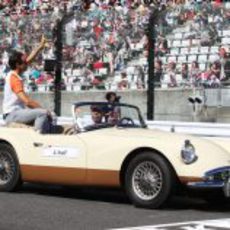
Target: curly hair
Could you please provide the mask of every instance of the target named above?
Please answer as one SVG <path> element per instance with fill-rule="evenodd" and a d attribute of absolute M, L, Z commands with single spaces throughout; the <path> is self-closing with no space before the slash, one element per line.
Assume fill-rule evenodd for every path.
<path fill-rule="evenodd" d="M 107 92 L 105 96 L 106 100 L 109 101 L 113 95 L 114 96 L 117 97 L 116 93 L 111 91 L 112 92 Z"/>
<path fill-rule="evenodd" d="M 14 50 L 11 54 L 9 58 L 8 64 L 11 69 L 11 70 L 15 70 L 17 65 L 18 64 L 22 64 L 23 62 L 22 58 L 24 54 L 21 52 Z"/>

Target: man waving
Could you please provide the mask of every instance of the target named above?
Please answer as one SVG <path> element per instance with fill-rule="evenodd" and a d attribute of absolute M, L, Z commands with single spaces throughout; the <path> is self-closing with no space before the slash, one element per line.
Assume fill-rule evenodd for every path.
<path fill-rule="evenodd" d="M 8 124 L 14 122 L 22 123 L 27 124 L 34 124 L 35 130 L 41 133 L 45 133 L 49 132 L 51 119 L 49 111 L 45 109 L 36 101 L 31 98 L 25 93 L 23 83 L 22 75 L 24 71 L 26 71 L 28 65 L 33 61 L 40 51 L 44 48 L 46 43 L 46 39 L 42 36 L 39 46 L 33 50 L 29 56 L 27 56 L 21 52 L 17 51 L 13 51 L 9 59 L 9 66 L 11 70 L 8 74 L 5 80 L 4 92 L 3 105 L 3 117 L 7 125 Z"/>

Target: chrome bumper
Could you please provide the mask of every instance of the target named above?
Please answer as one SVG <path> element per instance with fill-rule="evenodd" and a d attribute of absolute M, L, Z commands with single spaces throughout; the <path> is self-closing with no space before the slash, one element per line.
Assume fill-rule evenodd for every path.
<path fill-rule="evenodd" d="M 193 188 L 206 189 L 212 188 L 216 188 L 223 189 L 224 193 L 226 197 L 230 197 L 230 166 L 226 166 L 226 167 L 217 168 L 206 172 L 205 173 L 202 179 L 202 181 L 198 182 L 188 182 L 187 185 L 188 187 Z"/>

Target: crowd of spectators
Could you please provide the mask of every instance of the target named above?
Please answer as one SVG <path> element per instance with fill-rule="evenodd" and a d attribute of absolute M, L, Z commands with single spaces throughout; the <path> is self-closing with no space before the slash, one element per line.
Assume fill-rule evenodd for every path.
<path fill-rule="evenodd" d="M 146 87 L 148 46 L 147 29 L 153 4 L 149 5 L 140 0 L 97 0 L 91 1 L 69 0 L 3 0 L 0 4 L 0 85 L 4 84 L 4 75 L 8 72 L 7 63 L 9 54 L 12 49 L 19 49 L 29 53 L 44 33 L 49 42 L 47 47 L 31 68 L 27 70 L 25 78 L 32 90 L 37 90 L 39 85 L 45 85 L 51 90 L 53 89 L 54 73 L 49 71 L 44 71 L 44 60 L 55 58 L 53 33 L 57 20 L 66 12 L 73 10 L 75 13 L 65 26 L 63 53 L 63 69 L 62 90 L 66 89 L 68 85 L 79 84 L 82 89 L 89 89 L 93 88 L 102 89 L 116 84 L 117 89 L 129 89 L 132 82 L 138 90 Z M 156 56 L 155 71 L 155 82 L 160 86 L 166 75 L 170 76 L 169 88 L 178 86 L 177 77 L 179 72 L 186 85 L 190 83 L 196 85 L 205 78 L 212 80 L 217 86 L 223 76 L 223 72 L 229 67 L 226 49 L 220 62 L 210 63 L 210 69 L 203 72 L 199 70 L 199 63 L 195 62 L 190 66 L 185 62 L 178 71 L 176 62 L 169 62 L 165 63 L 160 59 L 169 55 L 169 44 L 168 36 L 179 26 L 190 25 L 190 38 L 201 36 L 201 45 L 210 46 L 216 44 L 219 40 L 217 32 L 226 26 L 230 17 L 229 11 L 224 8 L 222 4 L 215 3 L 211 4 L 207 1 L 161 0 L 163 1 L 152 1 L 159 7 L 169 9 L 166 11 L 162 11 L 157 28 L 157 43 L 155 51 Z M 214 23 L 208 23 L 207 19 L 212 14 Z M 134 67 L 132 71 L 128 71 L 128 67 Z M 194 23 L 189 24 L 192 19 Z"/>
<path fill-rule="evenodd" d="M 168 21 L 168 26 L 164 26 L 160 32 L 168 35 L 164 36 L 158 36 L 158 41 L 156 53 L 158 59 L 156 62 L 157 76 L 156 81 L 163 82 L 165 81 L 168 87 L 182 86 L 190 86 L 219 87 L 223 85 L 229 85 L 230 75 L 230 64 L 229 49 L 230 41 L 223 42 L 223 36 L 229 37 L 230 33 L 226 35 L 223 35 L 223 30 L 230 32 L 229 22 L 230 16 L 230 6 L 228 2 L 216 1 L 188 1 L 184 4 L 176 7 L 173 10 L 169 11 L 164 19 Z M 173 46 L 168 44 L 174 40 L 187 42 L 186 46 Z M 193 54 L 197 60 L 189 61 L 186 55 Z M 204 55 L 204 59 L 200 64 L 198 59 L 199 55 Z M 214 56 L 211 52 L 212 47 L 218 48 L 217 49 Z M 173 53 L 170 52 L 174 49 L 178 50 L 177 57 Z M 202 47 L 206 48 L 207 52 L 202 53 Z M 173 61 L 170 61 L 170 55 L 177 60 Z M 178 61 L 178 57 L 182 57 L 184 61 Z M 175 37 L 176 33 L 180 35 L 180 39 Z M 194 47 L 197 48 L 195 52 L 191 51 Z M 208 57 L 215 56 L 214 60 Z M 201 64 L 206 68 L 201 68 Z M 180 30 L 180 34 L 176 32 Z M 167 61 L 162 62 L 167 58 Z M 159 72 L 161 73 L 159 77 Z"/>
<path fill-rule="evenodd" d="M 130 52 L 131 41 L 132 37 L 136 42 L 142 39 L 142 43 L 146 44 L 144 31 L 144 27 L 148 20 L 148 13 L 149 9 L 145 5 L 139 4 L 132 1 L 122 1 L 118 2 L 112 1 L 95 1 L 90 4 L 85 5 L 87 1 L 60 1 L 30 0 L 22 1 L 3 1 L 0 6 L 0 45 L 1 49 L 0 60 L 0 78 L 4 80 L 4 75 L 8 71 L 7 64 L 10 51 L 14 49 L 19 49 L 28 52 L 39 40 L 42 34 L 45 34 L 49 42 L 48 46 L 32 67 L 25 74 L 25 78 L 30 85 L 39 84 L 52 84 L 53 80 L 53 73 L 43 71 L 44 59 L 55 58 L 54 51 L 54 43 L 53 32 L 57 21 L 64 12 L 68 12 L 72 9 L 75 13 L 65 28 L 65 39 L 63 49 L 64 60 L 63 63 L 63 80 L 65 84 L 72 83 L 81 82 L 85 89 L 93 87 L 101 87 L 102 83 L 109 76 L 113 76 L 115 72 L 124 68 L 125 61 L 133 54 Z M 87 11 L 82 10 L 87 7 Z"/>

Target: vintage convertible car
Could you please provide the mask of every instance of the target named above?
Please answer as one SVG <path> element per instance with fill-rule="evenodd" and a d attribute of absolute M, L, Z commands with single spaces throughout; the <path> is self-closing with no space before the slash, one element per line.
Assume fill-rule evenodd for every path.
<path fill-rule="evenodd" d="M 23 182 L 44 183 L 64 185 L 102 186 L 123 188 L 130 199 L 136 206 L 147 208 L 158 208 L 165 204 L 170 196 L 184 188 L 198 189 L 202 191 L 207 191 L 205 197 L 211 200 L 222 198 L 227 200 L 230 195 L 230 143 L 216 140 L 215 142 L 193 136 L 189 136 L 155 130 L 148 130 L 138 108 L 132 105 L 119 103 L 113 104 L 98 102 L 82 102 L 73 104 L 72 109 L 74 121 L 70 128 L 71 132 L 59 132 L 47 134 L 40 134 L 34 131 L 32 127 L 1 127 L 0 138 L 0 191 L 12 191 L 18 188 Z M 210 196 L 219 194 L 215 198 Z M 64 131 L 66 127 L 61 127 Z"/>

